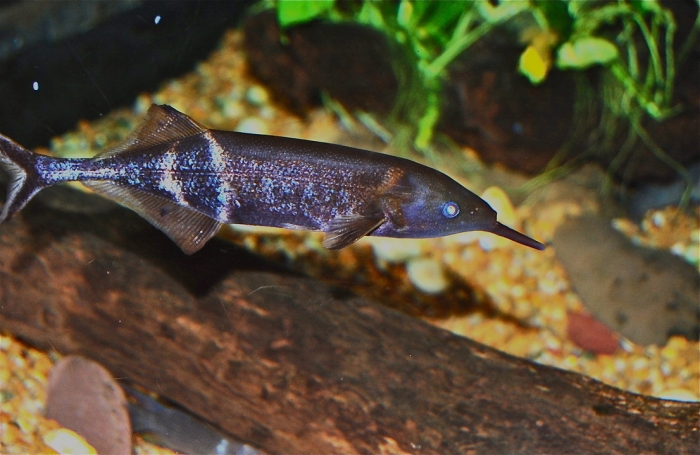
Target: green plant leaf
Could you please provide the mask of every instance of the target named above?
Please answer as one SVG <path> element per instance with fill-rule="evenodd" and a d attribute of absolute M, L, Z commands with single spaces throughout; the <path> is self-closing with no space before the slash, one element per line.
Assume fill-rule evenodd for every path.
<path fill-rule="evenodd" d="M 316 18 L 332 8 L 335 0 L 280 0 L 277 4 L 277 14 L 279 23 L 282 28 L 286 28 L 292 25 L 307 22 Z"/>
<path fill-rule="evenodd" d="M 474 7 L 472 2 L 461 2 L 447 1 L 429 2 L 425 1 L 416 3 L 416 5 L 428 4 L 433 6 L 429 9 L 424 7 L 421 15 L 415 14 L 414 16 L 418 19 L 415 27 L 419 29 L 421 35 L 443 46 L 449 41 L 452 36 L 456 26 L 463 14 Z M 419 11 L 418 6 L 415 11 Z"/>
<path fill-rule="evenodd" d="M 455 26 L 454 25 L 465 11 L 469 10 L 473 5 L 469 2 L 459 2 L 446 1 L 442 2 L 424 2 L 435 6 L 433 6 L 432 10 L 425 11 L 430 14 L 425 16 L 422 21 L 424 23 L 432 29 L 444 33 L 448 33 L 448 30 L 443 30 L 447 27 Z"/>
<path fill-rule="evenodd" d="M 500 0 L 496 6 L 487 1 L 479 2 L 474 2 L 474 4 L 479 10 L 481 16 L 487 23 L 498 23 L 505 19 L 512 17 L 516 14 L 527 9 L 531 6 L 530 2 L 525 0 Z"/>
<path fill-rule="evenodd" d="M 569 41 L 563 44 L 558 50 L 556 63 L 557 67 L 561 68 L 584 69 L 590 66 L 598 64 L 604 65 L 618 58 L 619 54 L 617 47 L 611 42 L 605 39 L 593 37 L 584 37 L 573 41 Z"/>
<path fill-rule="evenodd" d="M 413 15 L 412 19 L 414 23 L 418 23 L 423 22 L 426 16 L 437 2 L 429 1 L 416 1 L 411 3 L 414 3 L 413 10 Z"/>
<path fill-rule="evenodd" d="M 401 0 L 398 7 L 397 16 L 397 23 L 402 27 L 409 30 L 411 22 L 413 18 L 414 2 L 410 0 Z"/>
<path fill-rule="evenodd" d="M 649 12 L 654 13 L 658 13 L 662 11 L 662 7 L 657 0 L 633 0 L 629 3 L 632 7 L 642 13 Z"/>
<path fill-rule="evenodd" d="M 573 20 L 568 8 L 568 4 L 561 0 L 533 0 L 533 4 L 543 15 L 547 21 L 547 25 L 557 33 L 561 41 L 567 41 L 571 35 L 573 28 Z"/>
<path fill-rule="evenodd" d="M 384 30 L 387 26 L 381 7 L 383 3 L 379 2 L 366 1 L 362 3 L 362 7 L 360 11 L 357 15 L 357 22 L 368 25 L 381 30 Z M 388 29 L 386 32 L 389 33 Z"/>

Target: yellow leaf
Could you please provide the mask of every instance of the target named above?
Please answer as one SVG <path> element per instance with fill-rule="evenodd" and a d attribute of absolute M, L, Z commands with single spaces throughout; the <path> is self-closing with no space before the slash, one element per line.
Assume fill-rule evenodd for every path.
<path fill-rule="evenodd" d="M 533 84 L 537 84 L 543 81 L 545 78 L 549 69 L 548 61 L 543 57 L 535 46 L 531 45 L 530 44 L 520 56 L 519 65 L 519 71 L 529 79 Z"/>

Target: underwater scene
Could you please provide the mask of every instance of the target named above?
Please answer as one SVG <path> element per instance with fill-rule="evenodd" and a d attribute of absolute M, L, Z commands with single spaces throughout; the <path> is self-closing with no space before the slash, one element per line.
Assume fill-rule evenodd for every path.
<path fill-rule="evenodd" d="M 241 454 L 697 453 L 700 436 L 700 7 L 697 1 L 568 0 L 378 1 L 19 1 L 0 3 L 0 453 Z"/>

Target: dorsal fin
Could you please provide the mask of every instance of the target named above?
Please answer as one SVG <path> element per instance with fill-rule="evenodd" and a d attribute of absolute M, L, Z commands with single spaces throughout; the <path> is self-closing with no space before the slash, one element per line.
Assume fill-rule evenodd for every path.
<path fill-rule="evenodd" d="M 98 155 L 99 159 L 110 157 L 126 151 L 131 151 L 161 144 L 206 132 L 206 128 L 187 116 L 168 105 L 160 105 L 152 104 L 143 120 L 126 139 L 117 145 L 106 150 Z"/>

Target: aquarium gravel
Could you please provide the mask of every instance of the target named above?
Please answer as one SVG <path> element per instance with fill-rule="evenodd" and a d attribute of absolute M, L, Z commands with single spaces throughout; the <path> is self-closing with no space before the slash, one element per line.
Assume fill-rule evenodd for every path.
<path fill-rule="evenodd" d="M 331 283 L 350 284 L 355 291 L 391 305 L 390 296 L 411 296 L 418 303 L 402 310 L 421 317 L 438 326 L 517 356 L 578 372 L 625 390 L 669 399 L 700 401 L 700 344 L 672 336 L 665 346 L 637 346 L 621 338 L 615 355 L 594 354 L 579 347 L 567 337 L 567 314 L 585 312 L 584 306 L 572 288 L 551 247 L 541 253 L 484 233 L 469 233 L 429 240 L 365 239 L 342 251 L 325 251 L 319 234 L 237 226 L 223 229 L 220 235 L 292 268 Z M 53 140 L 51 150 L 45 152 L 61 156 L 84 156 L 118 141 L 131 131 L 151 103 L 169 104 L 211 128 L 288 136 L 330 142 L 347 141 L 350 145 L 381 150 L 369 135 L 350 136 L 334 116 L 322 110 L 313 111 L 304 121 L 276 106 L 267 91 L 247 74 L 240 33 L 233 30 L 225 36 L 219 49 L 191 73 L 163 85 L 156 93 L 140 95 L 132 111 L 120 109 L 93 123 L 81 122 L 75 131 Z M 56 356 L 30 348 L 9 335 L 0 336 L 0 453 L 56 452 L 47 445 L 47 435 L 54 435 L 59 425 L 42 417 L 47 376 Z M 580 182 L 598 171 L 583 170 L 573 179 L 543 188 L 516 203 L 504 188 L 489 185 L 484 177 L 457 173 L 461 166 L 441 168 L 489 201 L 499 212 L 499 220 L 546 243 L 566 217 L 600 211 L 597 191 Z M 637 242 L 671 251 L 697 266 L 700 247 L 700 213 L 667 209 L 648 213 L 640 224 L 621 218 L 614 225 Z M 474 160 L 475 152 L 465 149 L 458 158 L 469 162 L 469 167 L 505 178 L 505 171 L 488 169 Z M 156 449 L 137 439 L 136 453 L 153 453 Z M 512 176 L 512 180 L 522 184 L 524 177 Z M 464 291 L 465 285 L 473 291 L 469 296 Z"/>

